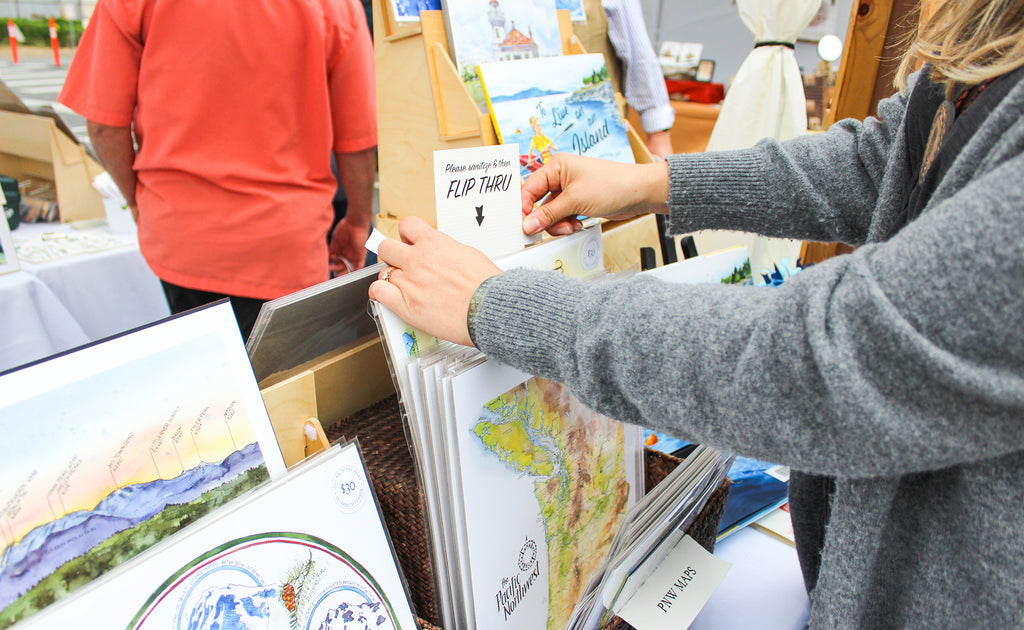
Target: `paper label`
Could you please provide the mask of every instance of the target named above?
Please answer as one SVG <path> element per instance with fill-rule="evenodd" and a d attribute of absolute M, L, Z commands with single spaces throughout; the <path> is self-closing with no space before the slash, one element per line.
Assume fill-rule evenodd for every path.
<path fill-rule="evenodd" d="M 623 606 L 617 614 L 637 630 L 658 630 L 669 627 L 684 628 L 689 626 L 721 582 L 731 565 L 709 553 L 689 536 L 685 535 L 655 571 Z"/>
<path fill-rule="evenodd" d="M 539 240 L 539 236 L 527 237 L 522 230 L 521 189 L 517 146 L 512 144 L 434 151 L 436 217 L 437 228 L 460 242 L 480 250 L 492 260 L 518 251 L 527 245 Z"/>

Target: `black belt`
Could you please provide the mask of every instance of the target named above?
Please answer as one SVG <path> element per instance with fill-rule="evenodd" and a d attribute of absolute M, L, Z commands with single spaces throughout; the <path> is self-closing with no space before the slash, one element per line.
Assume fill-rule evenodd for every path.
<path fill-rule="evenodd" d="M 777 41 L 765 41 L 763 42 L 757 42 L 754 47 L 755 49 L 760 47 L 769 46 L 783 46 L 795 50 L 795 43 L 791 42 Z"/>

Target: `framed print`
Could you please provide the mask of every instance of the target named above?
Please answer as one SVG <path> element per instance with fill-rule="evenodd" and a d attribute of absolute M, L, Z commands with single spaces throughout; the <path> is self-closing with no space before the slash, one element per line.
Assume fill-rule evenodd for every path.
<path fill-rule="evenodd" d="M 715 60 L 702 59 L 698 64 L 694 77 L 696 81 L 707 82 L 711 82 L 713 77 L 715 66 Z"/>
<path fill-rule="evenodd" d="M 835 34 L 837 23 L 837 16 L 838 10 L 836 6 L 835 0 L 821 0 L 821 4 L 817 12 L 807 27 L 797 38 L 802 41 L 811 41 L 816 42 L 826 35 L 831 34 Z"/>

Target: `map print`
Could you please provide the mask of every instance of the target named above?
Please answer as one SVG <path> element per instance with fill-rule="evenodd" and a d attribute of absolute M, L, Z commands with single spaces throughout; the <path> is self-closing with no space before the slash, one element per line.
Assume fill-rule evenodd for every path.
<path fill-rule="evenodd" d="M 181 569 L 154 594 L 132 622 L 131 629 L 222 630 L 290 629 L 295 630 L 398 630 L 394 613 L 389 602 L 372 576 L 341 549 L 317 537 L 294 533 L 269 533 L 249 536 L 225 544 L 199 557 Z"/>
<path fill-rule="evenodd" d="M 538 377 L 534 377 L 487 403 L 471 431 L 488 455 L 498 460 L 510 473 L 531 478 L 545 540 L 538 551 L 536 542 L 526 537 L 518 551 L 515 568 L 520 573 L 511 577 L 496 597 L 502 616 L 509 621 L 509 627 L 521 627 L 514 622 L 515 608 L 528 583 L 532 588 L 531 573 L 537 553 L 546 554 L 547 575 L 543 576 L 548 592 L 547 630 L 556 630 L 564 627 L 589 578 L 601 565 L 629 500 L 630 489 L 626 474 L 623 424 L 585 408 L 563 385 Z"/>

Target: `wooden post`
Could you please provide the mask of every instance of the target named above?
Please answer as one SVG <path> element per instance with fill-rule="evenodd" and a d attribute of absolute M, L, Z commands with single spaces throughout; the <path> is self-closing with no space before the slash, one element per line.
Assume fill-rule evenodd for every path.
<path fill-rule="evenodd" d="M 895 93 L 893 80 L 906 39 L 918 23 L 916 12 L 918 3 L 914 0 L 857 0 L 853 5 L 837 81 L 834 100 L 826 116 L 826 128 L 839 119 L 854 118 L 862 120 L 875 113 L 879 101 Z M 801 246 L 800 260 L 804 265 L 813 264 L 839 254 L 851 252 L 852 248 L 844 244 L 806 242 Z"/>

